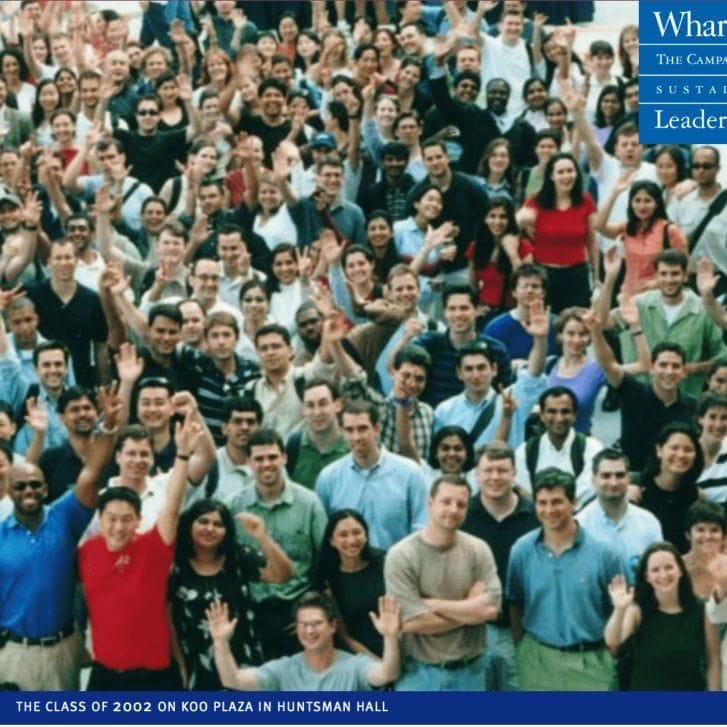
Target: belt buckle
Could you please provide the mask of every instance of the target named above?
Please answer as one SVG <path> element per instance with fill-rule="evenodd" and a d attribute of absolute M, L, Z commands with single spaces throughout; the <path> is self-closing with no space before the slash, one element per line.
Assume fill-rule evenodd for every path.
<path fill-rule="evenodd" d="M 60 632 L 56 634 L 51 636 L 43 637 L 39 638 L 38 642 L 41 647 L 47 647 L 52 646 L 60 642 L 61 638 Z"/>

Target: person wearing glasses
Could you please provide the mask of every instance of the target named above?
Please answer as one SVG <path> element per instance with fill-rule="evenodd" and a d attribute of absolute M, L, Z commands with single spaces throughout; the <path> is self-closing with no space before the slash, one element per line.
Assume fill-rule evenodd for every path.
<path fill-rule="evenodd" d="M 401 668 L 398 639 L 400 631 L 399 604 L 389 596 L 382 596 L 379 600 L 378 614 L 370 613 L 373 626 L 383 638 L 384 650 L 382 658 L 378 659 L 367 653 L 352 654 L 336 649 L 334 641 L 339 624 L 336 606 L 330 596 L 312 591 L 301 596 L 295 608 L 295 629 L 302 651 L 292 656 L 286 656 L 269 661 L 258 667 L 237 666 L 229 644 L 238 619 L 230 619 L 227 603 L 214 601 L 207 610 L 207 618 L 213 642 L 215 662 L 223 687 L 239 690 L 314 691 L 361 691 L 390 684 L 398 678 Z"/>
<path fill-rule="evenodd" d="M 14 683 L 21 690 L 79 690 L 79 676 L 83 644 L 73 622 L 73 607 L 76 579 L 76 546 L 94 513 L 101 475 L 111 455 L 121 414 L 121 403 L 118 395 L 99 389 L 99 398 L 104 418 L 95 447 L 91 449 L 74 487 L 51 505 L 44 505 L 48 487 L 42 472 L 37 466 L 26 463 L 13 467 L 10 477 L 9 495 L 13 505 L 12 513 L 0 523 L 0 682 Z"/>

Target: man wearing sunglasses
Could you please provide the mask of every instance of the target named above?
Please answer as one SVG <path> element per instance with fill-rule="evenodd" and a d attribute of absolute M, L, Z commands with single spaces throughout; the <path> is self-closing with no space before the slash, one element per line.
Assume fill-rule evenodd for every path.
<path fill-rule="evenodd" d="M 96 446 L 90 451 L 75 486 L 50 506 L 43 505 L 48 490 L 42 471 L 36 466 L 26 463 L 13 467 L 9 490 L 14 512 L 0 524 L 0 682 L 14 683 L 22 690 L 77 690 L 83 645 L 81 637 L 74 627 L 73 606 L 76 578 L 76 549 L 78 541 L 91 519 L 96 503 L 101 474 L 110 457 L 121 414 L 121 402 L 118 395 L 100 390 L 99 398 L 104 414 L 104 425 L 100 428 Z"/>

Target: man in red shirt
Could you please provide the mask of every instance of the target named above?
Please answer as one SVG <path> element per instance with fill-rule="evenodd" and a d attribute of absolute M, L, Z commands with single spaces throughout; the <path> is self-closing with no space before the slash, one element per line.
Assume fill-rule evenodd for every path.
<path fill-rule="evenodd" d="M 79 571 L 88 606 L 95 659 L 88 686 L 88 690 L 162 690 L 180 688 L 179 676 L 172 662 L 171 636 L 167 616 L 167 584 L 172 563 L 178 520 L 187 480 L 189 457 L 202 435 L 202 427 L 187 416 L 183 424 L 177 424 L 175 433 L 176 455 L 168 486 L 166 501 L 153 529 L 137 536 L 136 531 L 140 523 L 141 504 L 137 493 L 127 487 L 110 487 L 100 495 L 98 502 L 100 534 L 90 539 L 79 548 Z"/>

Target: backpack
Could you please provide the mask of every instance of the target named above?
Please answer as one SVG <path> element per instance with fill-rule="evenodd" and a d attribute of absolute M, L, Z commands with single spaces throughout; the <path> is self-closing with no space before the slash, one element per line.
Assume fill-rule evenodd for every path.
<path fill-rule="evenodd" d="M 571 446 L 570 455 L 574 478 L 578 478 L 583 471 L 585 464 L 585 450 L 587 441 L 586 436 L 579 432 L 575 432 L 575 437 Z M 525 455 L 526 465 L 532 485 L 535 479 L 539 450 L 540 436 L 534 436 L 527 440 L 525 447 Z"/>

